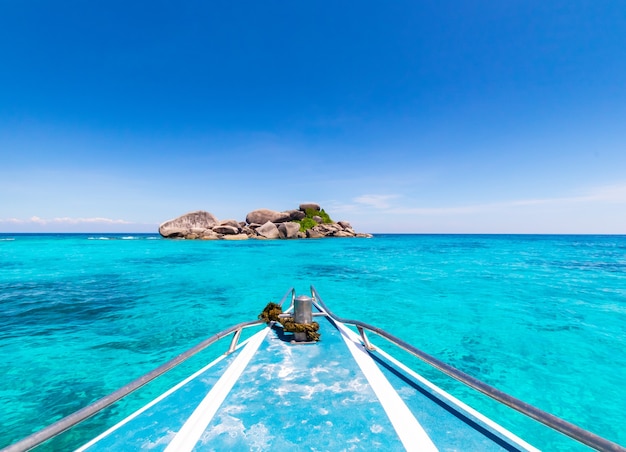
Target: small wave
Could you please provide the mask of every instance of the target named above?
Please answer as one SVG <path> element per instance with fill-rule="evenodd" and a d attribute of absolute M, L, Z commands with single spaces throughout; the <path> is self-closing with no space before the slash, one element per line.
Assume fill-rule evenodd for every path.
<path fill-rule="evenodd" d="M 13 241 L 16 239 L 12 238 L 0 238 L 0 241 Z"/>
<path fill-rule="evenodd" d="M 106 237 L 88 237 L 88 240 L 109 240 L 112 238 Z"/>
<path fill-rule="evenodd" d="M 134 240 L 139 238 L 132 236 L 131 236 L 125 236 L 121 238 L 124 240 Z"/>

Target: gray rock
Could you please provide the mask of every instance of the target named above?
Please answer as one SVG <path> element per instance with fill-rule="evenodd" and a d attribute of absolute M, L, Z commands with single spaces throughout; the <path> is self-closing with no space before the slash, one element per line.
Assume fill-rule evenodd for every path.
<path fill-rule="evenodd" d="M 230 235 L 235 235 L 239 233 L 239 229 L 240 228 L 227 225 L 214 226 L 213 231 L 219 234 Z"/>
<path fill-rule="evenodd" d="M 256 233 L 260 236 L 269 239 L 274 239 L 279 238 L 279 233 L 278 229 L 274 223 L 268 221 L 264 224 L 256 229 Z"/>
<path fill-rule="evenodd" d="M 256 236 L 256 234 L 255 230 L 247 226 L 244 226 L 240 228 L 240 232 L 245 234 L 249 236 L 250 237 Z"/>
<path fill-rule="evenodd" d="M 372 234 L 364 233 L 358 233 L 354 236 L 360 238 L 373 238 L 373 236 Z"/>
<path fill-rule="evenodd" d="M 340 230 L 342 230 L 340 226 L 336 224 L 319 224 L 313 228 L 311 229 L 313 229 L 325 236 L 329 236 Z"/>
<path fill-rule="evenodd" d="M 326 236 L 322 233 L 314 229 L 309 229 L 307 230 L 306 231 L 306 237 L 309 238 L 321 238 Z"/>
<path fill-rule="evenodd" d="M 355 235 L 343 230 L 342 231 L 338 231 L 333 234 L 333 237 L 352 237 Z"/>
<path fill-rule="evenodd" d="M 189 232 L 189 230 L 185 228 L 173 228 L 161 229 L 160 227 L 159 232 L 163 237 L 170 238 L 184 238 Z"/>
<path fill-rule="evenodd" d="M 286 212 L 280 212 L 268 209 L 257 209 L 247 214 L 246 219 L 247 224 L 258 223 L 264 225 L 266 222 L 279 223 L 291 220 L 290 219 L 290 214 Z"/>
<path fill-rule="evenodd" d="M 227 220 L 223 220 L 219 222 L 219 225 L 222 226 L 231 226 L 237 228 L 241 227 L 240 226 L 238 221 L 233 219 L 229 219 Z"/>
<path fill-rule="evenodd" d="M 290 239 L 297 238 L 300 227 L 299 223 L 291 222 L 286 222 L 279 224 L 278 229 L 279 233 L 279 237 L 283 239 Z"/>
<path fill-rule="evenodd" d="M 344 229 L 352 229 L 352 227 L 350 223 L 346 221 L 338 221 L 337 224 L 338 224 Z"/>
<path fill-rule="evenodd" d="M 319 224 L 323 223 L 323 219 L 319 216 L 316 215 L 311 218 L 315 221 L 315 222 Z"/>
<path fill-rule="evenodd" d="M 308 209 L 311 209 L 315 211 L 320 211 L 321 209 L 320 205 L 316 203 L 304 203 L 299 205 L 299 209 L 304 212 L 305 211 Z"/>
<path fill-rule="evenodd" d="M 304 211 L 298 210 L 290 210 L 290 211 L 285 212 L 290 214 L 290 219 L 293 220 L 297 220 L 295 221 L 301 220 L 306 217 L 306 213 Z"/>
<path fill-rule="evenodd" d="M 218 224 L 217 218 L 211 213 L 204 211 L 195 211 L 186 214 L 174 219 L 162 223 L 159 228 L 159 233 L 164 237 L 179 237 L 188 235 L 192 233 L 192 229 L 209 229 Z"/>
<path fill-rule="evenodd" d="M 226 240 L 238 241 L 243 240 L 248 240 L 249 238 L 247 234 L 245 234 L 241 233 L 243 234 L 228 235 L 224 235 L 223 239 Z"/>

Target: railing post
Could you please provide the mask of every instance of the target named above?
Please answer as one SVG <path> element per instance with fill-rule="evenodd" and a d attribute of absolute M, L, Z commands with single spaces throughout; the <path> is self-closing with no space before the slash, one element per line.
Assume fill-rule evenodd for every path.
<path fill-rule="evenodd" d="M 234 333 L 230 343 L 229 348 L 225 355 L 228 355 L 232 353 L 236 350 L 237 344 L 240 337 L 241 336 L 242 328 L 238 328 Z"/>
<path fill-rule="evenodd" d="M 361 326 L 357 326 L 357 329 L 359 332 L 365 347 L 367 350 L 372 351 L 376 350 L 376 349 L 370 342 L 366 335 L 364 330 Z"/>
<path fill-rule="evenodd" d="M 295 298 L 294 303 L 294 322 L 300 324 L 312 324 L 312 298 L 304 295 L 300 295 Z M 307 342 L 307 332 L 295 332 L 294 337 L 296 342 Z"/>

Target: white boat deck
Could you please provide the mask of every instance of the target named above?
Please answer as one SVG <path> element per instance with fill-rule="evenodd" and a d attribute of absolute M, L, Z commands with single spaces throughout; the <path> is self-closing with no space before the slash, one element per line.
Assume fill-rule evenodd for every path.
<path fill-rule="evenodd" d="M 442 451 L 536 450 L 530 446 L 422 379 L 382 352 L 371 353 L 365 350 L 356 334 L 344 326 L 319 317 L 322 340 L 314 344 L 291 344 L 291 335 L 283 333 L 281 327 L 263 328 L 234 353 L 218 360 L 190 377 L 139 411 L 84 446 L 81 450 L 151 450 L 155 451 L 272 450 L 287 448 L 302 450 L 370 450 L 375 447 L 396 450 Z"/>

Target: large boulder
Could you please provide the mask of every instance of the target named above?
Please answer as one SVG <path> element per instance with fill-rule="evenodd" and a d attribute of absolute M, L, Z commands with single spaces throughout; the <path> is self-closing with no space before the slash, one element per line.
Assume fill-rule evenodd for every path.
<path fill-rule="evenodd" d="M 306 213 L 304 211 L 298 210 L 290 210 L 285 212 L 285 213 L 289 213 L 291 221 L 296 221 L 304 219 L 306 217 Z"/>
<path fill-rule="evenodd" d="M 314 229 L 310 229 L 306 230 L 306 237 L 309 238 L 320 238 L 325 237 L 325 235 Z"/>
<path fill-rule="evenodd" d="M 219 222 L 219 225 L 222 226 L 231 226 L 237 228 L 238 228 L 241 226 L 239 222 L 237 220 L 231 219 L 227 219 L 229 220 L 223 220 Z"/>
<path fill-rule="evenodd" d="M 183 238 L 187 235 L 190 234 L 190 230 L 187 228 L 176 228 L 174 227 L 163 229 L 160 226 L 159 231 L 159 232 L 163 237 L 168 238 Z"/>
<path fill-rule="evenodd" d="M 186 214 L 174 219 L 162 223 L 159 228 L 159 233 L 164 237 L 183 237 L 192 234 L 192 230 L 210 229 L 218 224 L 218 220 L 214 215 L 209 212 L 203 211 L 195 211 Z"/>
<path fill-rule="evenodd" d="M 331 236 L 342 229 L 340 225 L 334 224 L 319 224 L 313 228 L 315 230 L 325 236 Z"/>
<path fill-rule="evenodd" d="M 321 210 L 321 206 L 319 204 L 315 203 L 304 203 L 299 205 L 299 209 L 304 212 L 308 209 L 314 210 L 315 211 L 319 211 Z"/>
<path fill-rule="evenodd" d="M 228 225 L 218 225 L 220 226 L 214 226 L 213 231 L 219 234 L 230 235 L 234 235 L 239 234 L 239 228 Z"/>
<path fill-rule="evenodd" d="M 274 239 L 279 238 L 279 231 L 275 224 L 269 221 L 264 224 L 255 230 L 260 237 L 268 239 Z"/>
<path fill-rule="evenodd" d="M 283 239 L 289 239 L 298 238 L 298 233 L 300 229 L 300 224 L 293 222 L 285 222 L 278 225 L 279 237 Z"/>
<path fill-rule="evenodd" d="M 246 218 L 246 222 L 249 224 L 256 223 L 264 225 L 266 222 L 279 223 L 289 221 L 291 217 L 288 212 L 280 212 L 268 209 L 257 209 L 247 214 Z"/>

